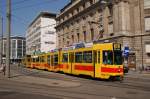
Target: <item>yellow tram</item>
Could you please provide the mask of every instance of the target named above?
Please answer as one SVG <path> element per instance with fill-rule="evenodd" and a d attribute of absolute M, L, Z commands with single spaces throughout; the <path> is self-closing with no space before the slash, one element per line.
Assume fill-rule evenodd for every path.
<path fill-rule="evenodd" d="M 31 55 L 27 55 L 24 57 L 23 58 L 21 62 L 23 66 L 30 67 L 31 65 Z"/>
<path fill-rule="evenodd" d="M 122 57 L 121 44 L 115 43 L 106 43 L 102 44 L 95 44 L 89 47 L 76 48 L 72 49 L 68 48 L 64 48 L 60 50 L 56 50 L 46 53 L 32 56 L 31 67 L 32 68 L 45 69 L 51 71 L 58 72 L 58 71 L 70 74 L 77 75 L 86 75 L 90 76 L 94 78 L 106 79 L 115 78 L 122 78 L 123 76 L 123 70 Z"/>

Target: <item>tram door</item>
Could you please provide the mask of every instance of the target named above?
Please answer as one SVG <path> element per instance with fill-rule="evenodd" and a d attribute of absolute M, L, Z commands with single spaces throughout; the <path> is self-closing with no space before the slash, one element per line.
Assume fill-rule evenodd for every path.
<path fill-rule="evenodd" d="M 54 64 L 53 54 L 52 56 L 51 54 L 51 61 L 50 59 L 51 63 L 51 70 L 53 70 Z"/>
<path fill-rule="evenodd" d="M 70 73 L 72 73 L 73 69 L 72 64 L 74 60 L 74 54 L 75 53 L 71 52 L 69 54 L 69 63 L 70 69 Z"/>
<path fill-rule="evenodd" d="M 100 50 L 96 50 L 95 52 L 94 50 L 94 62 L 95 66 L 95 70 L 94 74 L 95 72 L 95 77 L 100 77 L 101 73 L 101 59 L 102 55 L 101 57 L 101 51 Z"/>

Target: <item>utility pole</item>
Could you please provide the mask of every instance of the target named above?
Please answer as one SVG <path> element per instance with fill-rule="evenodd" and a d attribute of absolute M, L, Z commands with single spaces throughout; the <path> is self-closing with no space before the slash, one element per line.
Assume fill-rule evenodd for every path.
<path fill-rule="evenodd" d="M 142 23 L 144 20 L 144 12 L 143 14 L 144 10 L 144 0 L 139 0 L 139 2 L 138 0 L 139 4 L 140 18 L 140 25 L 141 35 L 140 39 L 141 37 L 141 71 L 145 70 L 144 69 L 144 56 L 143 53 L 144 55 L 143 46 L 143 36 L 144 30 L 143 26 L 144 28 L 144 23 Z"/>
<path fill-rule="evenodd" d="M 11 0 L 7 0 L 7 32 L 6 36 L 7 40 L 6 49 L 6 75 L 9 79 L 10 77 L 10 41 L 11 27 Z"/>
<path fill-rule="evenodd" d="M 1 63 L 2 59 L 2 54 L 1 47 L 2 49 L 2 44 L 0 44 L 0 68 L 2 65 Z M 0 15 L 0 30 L 2 30 L 2 20 L 1 22 L 2 17 Z M 0 42 L 2 42 L 2 34 L 1 37 Z"/>
<path fill-rule="evenodd" d="M 3 18 L 4 17 L 0 16 L 1 20 L 0 18 L 0 26 L 1 30 L 0 28 L 1 32 L 1 43 L 0 48 L 1 46 L 0 51 L 0 64 L 2 67 L 3 59 Z"/>

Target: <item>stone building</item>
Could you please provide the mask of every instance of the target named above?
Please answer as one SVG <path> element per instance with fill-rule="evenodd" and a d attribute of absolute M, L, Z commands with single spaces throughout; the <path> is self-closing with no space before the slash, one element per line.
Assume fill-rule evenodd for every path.
<path fill-rule="evenodd" d="M 144 0 L 144 4 L 145 14 L 145 30 L 146 32 L 150 32 L 150 0 Z"/>
<path fill-rule="evenodd" d="M 143 58 L 144 62 L 145 67 L 146 66 L 150 66 L 149 63 L 150 65 L 150 35 L 149 37 L 150 33 L 150 0 L 144 0 L 144 8 L 145 22 L 145 33 L 144 38 L 143 36 L 144 42 L 143 43 L 145 48 L 144 51 L 144 60 Z"/>
<path fill-rule="evenodd" d="M 150 49 L 148 49 L 150 45 L 150 36 L 149 38 L 150 33 L 145 31 L 145 23 L 144 21 L 145 13 L 150 13 L 146 9 L 144 13 L 144 0 L 71 0 L 70 3 L 65 6 L 60 12 L 56 19 L 57 20 L 57 24 L 56 28 L 58 39 L 58 47 L 60 48 L 72 45 L 73 43 L 84 42 L 97 42 L 102 43 L 106 41 L 113 42 L 118 42 L 122 44 L 123 51 L 125 47 L 129 47 L 129 51 L 128 64 L 129 67 L 138 69 L 143 67 L 150 66 Z"/>

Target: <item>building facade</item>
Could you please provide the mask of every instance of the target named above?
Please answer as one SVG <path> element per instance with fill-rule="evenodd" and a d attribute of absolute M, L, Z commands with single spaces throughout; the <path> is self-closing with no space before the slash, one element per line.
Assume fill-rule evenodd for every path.
<path fill-rule="evenodd" d="M 56 47 L 60 48 L 72 45 L 73 43 L 84 42 L 97 42 L 102 43 L 106 41 L 109 42 L 117 42 L 122 44 L 123 51 L 125 47 L 129 47 L 129 56 L 127 60 L 128 66 L 132 68 L 141 69 L 145 68 L 150 65 L 149 45 L 150 39 L 150 33 L 147 31 L 145 31 L 145 25 L 147 25 L 144 20 L 145 14 L 146 13 L 150 13 L 145 11 L 144 8 L 144 0 L 71 0 L 70 3 L 65 6 L 60 12 L 56 19 L 57 20 L 57 24 L 56 28 L 58 39 L 58 44 L 60 44 Z"/>
<path fill-rule="evenodd" d="M 25 37 L 14 36 L 14 37 L 9 38 L 11 39 L 10 43 L 11 41 L 10 46 L 11 46 L 10 51 L 10 56 L 11 62 L 20 62 L 23 57 L 25 56 L 26 50 L 26 46 Z M 3 47 L 3 53 L 2 51 L 3 55 L 2 53 L 3 57 L 3 62 L 5 62 L 6 56 L 6 38 L 3 38 L 3 44 L 0 48 Z"/>
<path fill-rule="evenodd" d="M 47 12 L 41 12 L 28 27 L 26 35 L 26 53 L 29 54 L 37 53 L 42 52 L 47 52 L 51 50 L 56 48 L 56 32 L 55 28 L 56 24 L 55 17 L 56 19 L 56 14 Z"/>
<path fill-rule="evenodd" d="M 146 32 L 150 32 L 150 0 L 144 0 L 144 4 L 145 14 L 145 28 Z"/>

